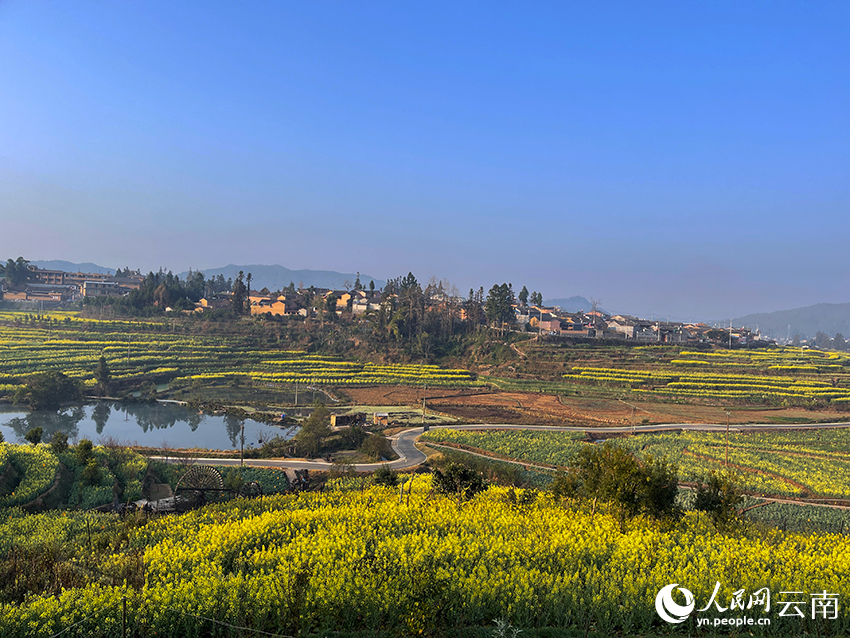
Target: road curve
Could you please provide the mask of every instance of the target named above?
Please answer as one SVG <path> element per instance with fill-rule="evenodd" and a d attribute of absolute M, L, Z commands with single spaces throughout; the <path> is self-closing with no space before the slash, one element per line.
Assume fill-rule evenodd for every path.
<path fill-rule="evenodd" d="M 677 430 L 704 431 L 726 431 L 726 425 L 707 424 L 679 423 L 671 424 L 612 427 L 546 426 L 540 425 L 486 424 L 431 426 L 432 430 L 443 429 L 472 430 L 489 429 L 518 429 L 559 432 L 586 432 L 590 434 L 610 434 L 659 432 Z M 352 467 L 359 472 L 371 472 L 386 464 L 396 470 L 413 468 L 424 462 L 427 456 L 415 446 L 415 442 L 424 431 L 421 426 L 405 430 L 390 438 L 393 449 L 399 458 L 389 463 L 379 463 L 357 464 Z M 334 463 L 318 460 L 292 459 L 244 459 L 244 466 L 284 469 L 304 469 L 320 471 L 326 471 L 334 467 Z M 759 424 L 729 425 L 729 431 L 734 432 L 759 430 L 834 429 L 850 427 L 850 421 L 840 423 L 808 424 Z M 194 458 L 195 463 L 214 466 L 240 466 L 240 460 L 231 458 Z M 149 458 L 174 463 L 184 463 L 188 459 L 158 456 Z"/>

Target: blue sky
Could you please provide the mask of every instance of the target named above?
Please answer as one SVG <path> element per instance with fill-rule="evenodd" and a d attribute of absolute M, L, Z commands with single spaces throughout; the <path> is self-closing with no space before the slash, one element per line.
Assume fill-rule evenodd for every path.
<path fill-rule="evenodd" d="M 544 292 L 544 297 L 592 296 L 614 311 L 715 319 L 816 303 L 849 301 L 847 247 L 850 226 L 850 5 L 843 2 L 501 3 L 23 2 L 0 2 L 0 242 L 0 258 L 62 259 L 153 269 L 213 268 L 232 262 L 365 272 L 384 279 L 412 270 L 420 279 L 447 278 L 463 291 L 504 281 Z"/>

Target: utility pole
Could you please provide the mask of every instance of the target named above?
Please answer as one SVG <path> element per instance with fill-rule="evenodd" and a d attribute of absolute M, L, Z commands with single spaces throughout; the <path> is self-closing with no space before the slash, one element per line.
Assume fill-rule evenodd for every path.
<path fill-rule="evenodd" d="M 729 458 L 728 460 L 729 452 L 729 425 L 730 411 L 727 410 L 726 413 L 727 418 L 726 431 L 726 441 L 725 460 L 725 464 L 728 470 Z"/>
<path fill-rule="evenodd" d="M 537 307 L 538 311 L 538 335 L 537 339 L 539 342 L 542 336 L 542 311 L 540 307 L 540 306 Z"/>
<path fill-rule="evenodd" d="M 730 318 L 729 337 L 729 349 L 731 349 L 732 345 L 732 321 Z"/>
<path fill-rule="evenodd" d="M 244 466 L 244 438 L 245 440 L 244 433 L 244 419 L 241 424 L 241 442 L 240 440 L 241 445 L 240 450 L 240 466 Z"/>

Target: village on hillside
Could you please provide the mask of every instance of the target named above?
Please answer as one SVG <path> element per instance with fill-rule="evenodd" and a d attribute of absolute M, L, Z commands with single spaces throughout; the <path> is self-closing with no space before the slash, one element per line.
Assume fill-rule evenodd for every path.
<path fill-rule="evenodd" d="M 513 320 L 504 322 L 510 329 L 530 332 L 546 338 L 608 339 L 669 344 L 702 343 L 714 342 L 740 345 L 765 345 L 776 342 L 747 327 L 725 326 L 721 328 L 703 323 L 672 322 L 656 318 L 647 319 L 623 314 L 609 314 L 597 309 L 567 313 L 557 306 L 548 307 L 540 303 L 523 303 L 512 298 Z M 143 285 L 145 278 L 140 271 L 118 270 L 115 274 L 72 272 L 44 269 L 28 264 L 26 280 L 15 285 L 0 279 L 0 300 L 40 310 L 63 307 L 69 304 L 97 298 L 126 296 Z M 358 279 L 348 291 L 290 285 L 281 291 L 273 292 L 266 289 L 246 291 L 250 314 L 267 318 L 300 317 L 315 317 L 319 313 L 334 312 L 341 316 L 367 317 L 370 312 L 380 312 L 382 303 L 395 294 L 381 289 L 363 288 Z M 209 280 L 205 293 L 194 305 L 194 309 L 164 307 L 165 312 L 179 311 L 185 314 L 199 313 L 232 308 L 234 303 L 233 282 L 219 277 L 221 281 Z M 447 294 L 440 286 L 425 297 L 428 310 L 443 309 L 456 314 L 459 320 L 466 320 L 471 307 L 483 314 L 482 304 L 469 304 L 469 299 Z"/>

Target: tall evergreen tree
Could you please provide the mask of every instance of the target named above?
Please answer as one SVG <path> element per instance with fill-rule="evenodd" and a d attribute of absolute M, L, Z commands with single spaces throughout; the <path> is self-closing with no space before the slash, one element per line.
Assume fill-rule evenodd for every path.
<path fill-rule="evenodd" d="M 246 279 L 247 283 L 247 287 L 245 303 L 245 314 L 251 315 L 250 298 L 252 277 L 252 273 L 248 272 Z"/>
<path fill-rule="evenodd" d="M 500 329 L 506 324 L 512 324 L 516 321 L 513 306 L 515 299 L 511 284 L 504 283 L 500 285 L 495 285 L 490 289 L 485 304 L 485 313 L 488 320 L 491 324 Z"/>
<path fill-rule="evenodd" d="M 10 285 L 17 286 L 25 284 L 31 277 L 31 272 L 28 267 L 30 262 L 19 256 L 16 260 L 8 259 L 5 266 L 5 278 Z"/>
<path fill-rule="evenodd" d="M 231 307 L 234 313 L 238 315 L 244 314 L 247 295 L 247 288 L 243 282 L 244 278 L 244 274 L 243 271 L 239 271 L 238 275 L 232 286 L 232 290 Z"/>
<path fill-rule="evenodd" d="M 518 296 L 519 301 L 523 306 L 527 306 L 528 301 L 529 297 L 529 292 L 525 286 L 523 286 Z"/>
<path fill-rule="evenodd" d="M 94 377 L 98 384 L 101 396 L 107 395 L 111 379 L 111 373 L 107 362 L 104 356 L 100 356 L 97 367 L 94 374 Z"/>

